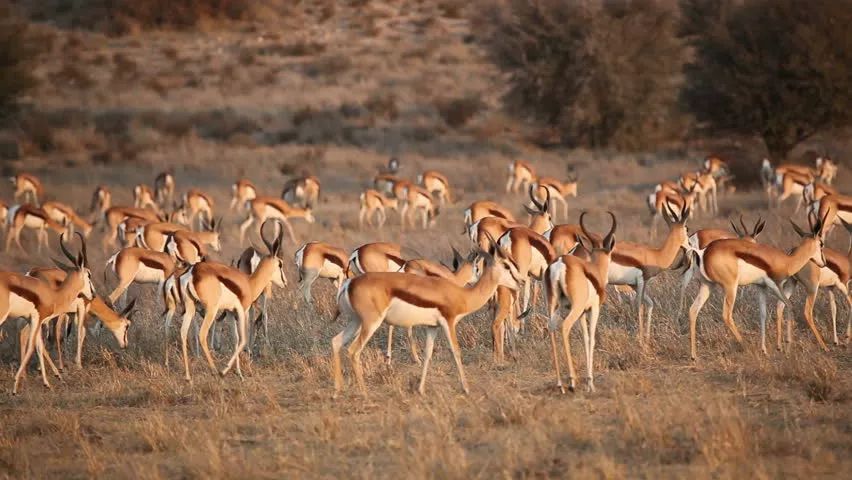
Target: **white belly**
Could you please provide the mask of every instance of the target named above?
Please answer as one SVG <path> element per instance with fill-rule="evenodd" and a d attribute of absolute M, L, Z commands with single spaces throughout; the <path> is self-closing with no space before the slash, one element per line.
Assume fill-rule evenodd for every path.
<path fill-rule="evenodd" d="M 242 305 L 239 299 L 234 292 L 233 292 L 220 282 L 220 297 L 218 307 L 221 310 L 225 310 L 242 309 Z"/>
<path fill-rule="evenodd" d="M 399 264 L 393 260 L 389 259 L 388 260 L 388 272 L 397 272 L 401 270 L 403 266 L 402 264 Z"/>
<path fill-rule="evenodd" d="M 608 283 L 612 285 L 637 285 L 638 279 L 642 277 L 642 272 L 640 269 L 633 267 L 621 265 L 611 261 L 608 271 Z"/>
<path fill-rule="evenodd" d="M 34 228 L 34 229 L 43 227 L 45 223 L 43 219 L 32 215 L 27 215 L 24 221 L 24 225 L 29 228 Z"/>
<path fill-rule="evenodd" d="M 827 267 L 820 268 L 820 273 L 819 286 L 824 287 L 836 285 L 841 283 L 839 278 L 834 271 Z"/>
<path fill-rule="evenodd" d="M 140 262 L 138 269 L 134 278 L 135 282 L 140 283 L 161 283 L 164 279 L 164 272 L 161 270 L 149 267 Z"/>
<path fill-rule="evenodd" d="M 336 264 L 325 259 L 320 272 L 320 276 L 324 278 L 339 278 L 343 273 L 343 269 Z"/>
<path fill-rule="evenodd" d="M 848 223 L 852 223 L 852 212 L 842 211 L 844 210 L 838 210 L 837 215 L 837 217 L 835 221 L 836 224 L 841 224 L 840 219 L 844 220 Z"/>
<path fill-rule="evenodd" d="M 413 305 L 396 298 L 392 299 L 385 315 L 385 321 L 391 325 L 403 327 L 420 326 L 437 326 L 441 316 L 440 312 L 435 308 L 424 308 Z"/>
<path fill-rule="evenodd" d="M 758 283 L 764 283 L 767 277 L 765 271 L 750 264 L 742 260 L 738 260 L 738 285 L 748 285 Z"/>
<path fill-rule="evenodd" d="M 9 313 L 8 317 L 12 318 L 21 317 L 29 317 L 35 313 L 37 315 L 37 310 L 34 304 L 28 300 L 14 293 L 10 293 L 9 306 Z"/>
<path fill-rule="evenodd" d="M 281 212 L 275 208 L 267 205 L 265 208 L 264 213 L 266 218 L 283 218 L 283 216 Z"/>

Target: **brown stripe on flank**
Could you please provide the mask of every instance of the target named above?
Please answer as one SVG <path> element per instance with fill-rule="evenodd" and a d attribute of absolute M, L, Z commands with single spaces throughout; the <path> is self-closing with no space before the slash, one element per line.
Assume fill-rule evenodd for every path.
<path fill-rule="evenodd" d="M 852 212 L 852 205 L 836 202 L 837 208 L 841 211 L 848 212 Z"/>
<path fill-rule="evenodd" d="M 544 256 L 548 263 L 552 263 L 554 259 L 555 255 L 554 249 L 550 243 L 545 241 L 542 237 L 532 235 L 528 236 L 530 244 L 540 252 Z"/>
<path fill-rule="evenodd" d="M 404 289 L 393 289 L 389 292 L 392 296 L 412 305 L 422 308 L 434 308 L 438 310 L 444 318 L 449 318 L 448 313 L 442 310 L 441 306 L 420 297 Z"/>
<path fill-rule="evenodd" d="M 9 284 L 9 290 L 13 293 L 23 298 L 37 306 L 39 305 L 39 298 L 36 293 L 13 284 Z"/>
<path fill-rule="evenodd" d="M 612 254 L 611 261 L 621 265 L 627 266 L 635 268 L 642 269 L 643 264 L 634 258 L 629 256 L 624 255 L 613 251 Z"/>
<path fill-rule="evenodd" d="M 147 257 L 139 257 L 139 261 L 144 265 L 149 268 L 165 271 L 167 270 L 166 265 L 159 261 L 153 258 Z"/>
<path fill-rule="evenodd" d="M 400 267 L 406 263 L 405 260 L 399 257 L 393 255 L 389 253 L 385 253 L 386 257 L 397 263 Z"/>
<path fill-rule="evenodd" d="M 242 290 L 239 285 L 234 282 L 229 278 L 222 276 L 217 276 L 217 278 L 226 288 L 234 293 L 241 302 L 248 296 L 247 293 Z"/>
<path fill-rule="evenodd" d="M 505 219 L 509 220 L 508 219 L 502 211 L 491 209 L 488 210 L 488 211 L 490 215 L 496 217 Z"/>
<path fill-rule="evenodd" d="M 328 254 L 324 256 L 326 260 L 327 260 L 336 265 L 342 269 L 345 269 L 344 264 L 346 263 L 343 259 L 331 254 Z"/>
<path fill-rule="evenodd" d="M 751 265 L 763 270 L 769 274 L 771 273 L 771 267 L 765 260 L 760 257 L 747 252 L 735 252 L 735 256 L 739 259 L 745 261 Z"/>

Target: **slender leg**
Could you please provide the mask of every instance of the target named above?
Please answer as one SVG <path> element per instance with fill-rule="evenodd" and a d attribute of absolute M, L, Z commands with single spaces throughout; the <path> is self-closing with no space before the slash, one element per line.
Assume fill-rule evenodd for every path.
<path fill-rule="evenodd" d="M 242 247 L 245 243 L 245 234 L 248 229 L 254 221 L 254 217 L 250 214 L 246 220 L 240 225 L 239 230 L 239 243 Z"/>
<path fill-rule="evenodd" d="M 690 334 L 691 358 L 694 362 L 697 358 L 696 329 L 697 318 L 703 306 L 709 297 L 710 295 L 710 285 L 702 281 L 700 284 L 698 293 L 691 306 L 689 312 Z"/>
<path fill-rule="evenodd" d="M 393 333 L 394 329 L 393 325 L 388 325 L 388 334 L 386 354 L 386 361 L 389 365 L 391 362 L 392 355 L 393 337 Z"/>
<path fill-rule="evenodd" d="M 306 302 L 310 304 L 312 301 L 311 289 L 313 284 L 319 276 L 319 270 L 315 269 L 303 269 L 301 273 L 301 281 L 299 284 L 299 288 Z"/>
<path fill-rule="evenodd" d="M 77 332 L 77 347 L 75 363 L 77 369 L 82 369 L 82 352 L 85 339 L 87 333 L 85 325 L 85 320 L 87 313 L 87 308 L 78 308 L 75 321 Z"/>
<path fill-rule="evenodd" d="M 13 394 L 17 394 L 20 381 L 24 373 L 36 346 L 36 338 L 40 333 L 40 320 L 35 314 L 30 320 L 30 329 L 28 338 L 26 340 L 26 348 L 21 359 L 21 363 L 16 374 L 13 389 Z M 46 377 L 44 377 L 45 384 L 48 388 L 50 383 L 47 383 Z"/>
<path fill-rule="evenodd" d="M 469 394 L 469 387 L 465 375 L 462 362 L 460 348 L 457 337 L 456 330 L 456 322 L 450 325 L 448 321 L 441 322 L 449 341 L 458 372 L 461 385 L 465 394 Z"/>
<path fill-rule="evenodd" d="M 187 342 L 189 330 L 195 315 L 195 302 L 187 296 L 184 307 L 185 309 L 182 319 L 181 330 L 180 329 L 182 353 L 185 370 L 185 379 L 190 382 L 192 381 L 190 373 Z"/>
<path fill-rule="evenodd" d="M 829 297 L 830 311 L 831 315 L 832 335 L 834 346 L 839 345 L 839 341 L 837 333 L 837 326 L 836 322 L 837 316 L 837 309 L 836 300 L 834 292 L 834 287 L 828 289 Z"/>
<path fill-rule="evenodd" d="M 348 322 L 342 331 L 332 339 L 332 373 L 334 381 L 334 385 L 335 397 L 342 389 L 343 378 L 340 357 L 340 349 L 345 345 L 352 341 L 358 333 L 360 329 L 360 322 L 358 318 L 353 316 Z"/>
<path fill-rule="evenodd" d="M 369 340 L 381 324 L 383 319 L 378 318 L 370 325 L 362 325 L 359 336 L 355 340 L 349 347 L 350 360 L 352 365 L 359 388 L 362 394 L 366 395 L 366 387 L 360 357 L 361 353 Z"/>
<path fill-rule="evenodd" d="M 236 308 L 236 320 L 239 330 L 239 334 L 237 339 L 235 339 L 235 348 L 233 353 L 225 368 L 221 372 L 221 376 L 225 376 L 236 363 L 237 367 L 236 368 L 238 376 L 242 379 L 243 377 L 240 367 L 239 360 L 239 355 L 246 347 L 248 340 L 247 336 L 246 311 L 241 308 Z"/>
<path fill-rule="evenodd" d="M 64 365 L 62 348 L 63 328 L 63 322 L 67 316 L 63 314 L 56 321 L 54 325 L 54 337 L 56 344 L 56 351 L 60 370 L 64 370 Z"/>
<path fill-rule="evenodd" d="M 678 310 L 677 317 L 679 322 L 682 315 L 684 306 L 685 292 L 698 266 L 697 264 L 693 263 L 690 267 L 685 270 L 681 278 L 680 285 L 679 305 Z"/>
<path fill-rule="evenodd" d="M 655 305 L 653 300 L 647 290 L 645 290 L 643 298 L 643 302 L 648 306 L 646 307 L 647 317 L 645 323 L 646 330 L 645 333 L 647 343 L 650 344 L 651 330 L 652 320 L 654 307 Z"/>
<path fill-rule="evenodd" d="M 211 370 L 215 373 L 217 373 L 217 369 L 208 344 L 208 336 L 213 323 L 216 318 L 217 308 L 213 305 L 205 305 L 205 312 L 198 336 L 200 340 L 203 353 Z"/>
<path fill-rule="evenodd" d="M 828 351 L 828 348 L 823 340 L 821 335 L 814 322 L 813 311 L 815 300 L 816 294 L 815 290 L 813 295 L 809 295 L 806 299 L 805 306 L 805 312 L 804 312 L 806 321 L 816 338 L 819 345 L 824 351 Z"/>
<path fill-rule="evenodd" d="M 733 319 L 733 309 L 736 301 L 737 293 L 737 285 L 725 285 L 725 298 L 723 304 L 723 319 L 725 323 L 731 331 L 738 343 L 742 343 L 742 338 Z"/>
<path fill-rule="evenodd" d="M 414 362 L 416 365 L 420 365 L 421 361 L 418 350 L 417 343 L 416 339 L 414 335 L 413 327 L 407 327 L 407 335 L 409 344 L 409 348 Z"/>
<path fill-rule="evenodd" d="M 767 300 L 766 291 L 762 288 L 758 288 L 757 297 L 759 312 L 760 333 L 761 339 L 760 337 L 761 350 L 765 355 L 768 353 L 766 347 L 766 330 L 767 308 L 766 302 Z"/>
<path fill-rule="evenodd" d="M 587 365 L 589 378 L 589 385 L 590 391 L 595 392 L 594 381 L 594 355 L 596 344 L 595 335 L 596 337 L 596 329 L 600 311 L 600 307 L 598 303 L 594 303 L 591 307 L 588 316 L 590 327 L 588 361 Z"/>
<path fill-rule="evenodd" d="M 426 377 L 433 352 L 435 340 L 438 332 L 438 327 L 428 327 L 427 331 L 425 349 L 420 382 L 419 381 L 418 391 L 421 395 L 425 393 L 425 385 Z"/>
<path fill-rule="evenodd" d="M 637 281 L 636 286 L 633 288 L 636 292 L 636 298 L 638 321 L 638 327 L 637 334 L 640 346 L 644 344 L 644 311 L 645 303 L 644 299 L 645 295 L 645 286 L 646 284 L 644 278 L 640 277 Z"/>

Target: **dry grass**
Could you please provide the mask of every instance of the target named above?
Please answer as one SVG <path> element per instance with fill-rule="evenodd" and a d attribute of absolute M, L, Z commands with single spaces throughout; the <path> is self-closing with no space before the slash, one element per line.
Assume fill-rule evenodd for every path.
<path fill-rule="evenodd" d="M 361 398 L 350 383 L 341 399 L 331 400 L 330 340 L 343 326 L 331 320 L 333 287 L 320 281 L 315 287 L 316 306 L 306 306 L 295 290 L 296 272 L 288 265 L 289 286 L 271 304 L 270 346 L 260 337 L 259 352 L 245 381 L 211 376 L 199 358 L 192 357 L 194 384 L 184 383 L 174 348 L 169 370 L 162 365 L 163 332 L 159 301 L 147 287 L 131 288 L 146 309 L 130 329 L 130 348 L 118 352 L 111 338 L 90 336 L 84 354 L 86 371 L 68 371 L 50 392 L 42 389 L 33 370 L 20 397 L 0 393 L 0 478 L 334 477 L 503 478 L 560 477 L 697 477 L 701 478 L 840 477 L 852 469 L 851 353 L 845 346 L 819 352 L 809 332 L 799 323 L 791 352 L 759 354 L 754 293 L 744 288 L 734 312 L 746 340 L 737 346 L 719 319 L 721 299 L 714 293 L 699 319 L 699 362 L 690 362 L 685 321 L 674 317 L 676 280 L 670 273 L 653 280 L 650 289 L 656 300 L 653 346 L 644 351 L 636 345 L 633 309 L 613 293 L 599 324 L 596 394 L 557 395 L 542 319 L 535 319 L 518 343 L 517 358 L 500 367 L 492 363 L 487 312 L 479 312 L 463 322 L 459 331 L 472 394 L 462 396 L 446 342 L 439 339 L 424 397 L 413 392 L 419 372 L 400 340 L 392 368 L 382 362 L 386 331 L 381 328 L 364 355 L 369 394 Z M 9 171 L 26 169 L 40 176 L 50 194 L 85 211 L 95 184 L 111 184 L 116 204 L 130 204 L 132 186 L 173 165 L 180 192 L 192 186 L 210 192 L 225 220 L 224 251 L 215 258 L 228 262 L 238 253 L 236 225 L 242 218 L 226 213 L 231 184 L 239 175 L 253 179 L 263 193 L 277 195 L 284 181 L 306 170 L 321 177 L 324 189 L 314 225 L 295 224 L 299 240 L 325 240 L 349 249 L 374 240 L 398 241 L 427 256 L 449 260 L 448 241 L 462 249 L 468 243 L 459 233 L 462 210 L 474 199 L 493 198 L 521 213 L 522 198 L 501 195 L 506 165 L 518 157 L 534 162 L 542 175 L 563 177 L 566 163 L 578 169 L 581 195 L 570 203 L 572 219 L 583 209 L 613 209 L 619 216 L 619 240 L 648 241 L 645 196 L 654 183 L 696 166 L 714 144 L 629 156 L 609 152 L 536 149 L 528 127 L 494 110 L 500 78 L 470 42 L 464 1 L 305 2 L 292 29 L 140 34 L 132 39 L 108 39 L 83 32 L 55 32 L 57 49 L 36 72 L 43 78 L 75 64 L 98 86 L 84 90 L 66 82 L 42 83 L 18 129 L 3 134 L 17 141 L 19 157 L 3 165 Z M 356 198 L 389 155 L 399 155 L 406 178 L 432 168 L 448 173 L 460 200 L 444 209 L 430 232 L 400 232 L 396 215 L 385 232 L 357 230 Z M 725 226 L 727 216 L 764 214 L 769 220 L 764 240 L 786 248 L 794 244 L 786 210 L 769 213 L 760 194 L 746 191 L 722 198 L 720 219 L 696 218 L 691 227 Z M 11 321 L 0 331 L 0 385 L 9 388 L 15 366 Z M 47 263 L 34 256 L 0 253 L 0 268 L 17 271 Z M 760 165 L 744 145 L 738 145 L 737 169 Z M 842 138 L 824 139 L 838 157 L 850 150 Z M 829 309 L 820 296 L 816 311 L 824 332 Z M 98 288 L 112 287 L 114 278 L 95 269 Z M 839 179 L 841 190 L 849 190 L 852 180 L 844 169 Z M 847 240 L 838 234 L 829 243 L 845 249 Z M 798 317 L 804 301 L 798 293 L 793 300 Z M 71 55 L 98 60 L 71 64 Z M 231 346 L 229 339 L 217 358 L 221 363 Z M 104 254 L 92 248 L 93 261 L 103 262 Z M 450 103 L 475 99 L 475 108 Z"/>

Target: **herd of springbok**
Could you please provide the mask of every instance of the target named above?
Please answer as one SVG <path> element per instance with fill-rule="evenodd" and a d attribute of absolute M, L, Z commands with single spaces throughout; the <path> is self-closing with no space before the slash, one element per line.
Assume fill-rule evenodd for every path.
<path fill-rule="evenodd" d="M 801 239 L 789 252 L 757 241 L 765 222 L 730 221 L 732 229 L 686 230 L 692 214 L 717 215 L 717 197 L 730 177 L 726 163 L 711 155 L 700 168 L 659 184 L 648 198 L 654 236 L 660 217 L 669 226 L 666 239 L 653 245 L 616 240 L 618 220 L 612 212 L 597 216 L 610 227 L 597 233 L 587 226 L 593 213 L 582 211 L 577 223 L 555 223 L 557 204 L 561 204 L 560 221 L 568 222 L 568 198 L 578 195 L 578 176 L 571 174 L 565 180 L 537 176 L 531 164 L 518 160 L 509 165 L 505 193 L 523 197 L 524 218 L 518 218 L 512 209 L 491 200 L 474 201 L 463 212 L 464 231 L 472 245 L 467 256 L 452 248 L 452 264 L 414 256 L 400 244 L 384 242 L 363 244 L 350 253 L 338 246 L 312 240 L 294 252 L 300 291 L 306 302 L 313 302 L 312 286 L 320 277 L 332 281 L 336 292 L 335 320 L 343 318 L 344 327 L 331 341 L 335 395 L 344 385 L 339 351 L 346 345 L 358 387 L 365 390 L 360 354 L 380 325 L 388 324 L 387 362 L 391 360 L 393 327 L 405 327 L 413 360 L 423 366 L 418 389 L 422 394 L 437 332 L 442 329 L 448 340 L 464 392 L 468 391 L 456 330 L 461 318 L 490 305 L 494 361 L 503 362 L 506 341 L 512 346 L 543 295 L 557 386 L 564 392 L 557 333 L 568 365 L 568 389 L 574 390 L 577 378 L 569 343 L 570 330 L 579 319 L 584 346 L 587 388 L 592 392 L 596 328 L 609 285 L 634 291 L 638 343 L 650 343 L 655 303 L 649 285 L 662 271 L 673 270 L 680 276 L 680 310 L 690 280 L 698 279 L 698 292 L 688 312 L 692 359 L 696 358 L 696 321 L 715 284 L 724 294 L 722 318 L 738 342 L 743 341 L 732 315 L 739 286 L 757 285 L 761 349 L 766 353 L 767 294 L 777 300 L 777 347 L 783 350 L 784 310 L 797 284 L 808 293 L 803 315 L 821 348 L 827 348 L 814 319 L 814 301 L 821 286 L 830 293 L 833 342 L 838 345 L 836 293 L 852 308 L 848 290 L 852 255 L 824 247 L 825 238 L 837 222 L 852 232 L 852 198 L 840 194 L 830 186 L 838 168 L 829 158 L 819 158 L 812 167 L 763 163 L 760 171 L 771 207 L 793 196 L 807 213 L 808 229 L 790 223 Z M 11 178 L 16 205 L 0 204 L 0 218 L 6 232 L 5 250 L 22 249 L 21 234 L 34 235 L 38 255 L 52 260 L 56 268 L 35 267 L 24 274 L 0 271 L 0 326 L 9 318 L 19 319 L 20 362 L 12 391 L 16 394 L 35 352 L 44 385 L 49 387 L 47 368 L 57 377 L 63 368 L 62 339 L 75 327 L 77 344 L 75 362 L 80 369 L 87 322 L 107 328 L 124 349 L 137 301 L 125 298 L 132 284 L 155 285 L 165 331 L 164 359 L 168 366 L 171 322 L 180 311 L 180 341 L 185 379 L 191 380 L 188 340 L 193 324 L 195 341 L 212 371 L 224 376 L 232 369 L 242 378 L 241 357 L 250 353 L 261 328 L 268 343 L 268 303 L 275 288 L 288 288 L 283 250 L 285 230 L 293 244 L 297 241 L 290 221 L 298 217 L 312 224 L 321 189 L 319 178 L 307 175 L 288 181 L 280 196 L 264 196 L 250 180 L 240 179 L 232 185 L 231 213 L 243 216 L 238 235 L 241 247 L 251 238 L 262 239 L 262 248 L 253 243 L 229 264 L 210 259 L 222 246 L 221 223 L 210 195 L 193 188 L 177 198 L 173 172 L 162 172 L 152 184 L 133 187 L 133 205 L 113 205 L 109 187 L 96 186 L 89 215 L 80 215 L 68 204 L 47 200 L 40 180 L 23 172 Z M 391 210 L 398 214 L 401 228 L 430 228 L 445 205 L 456 202 L 447 175 L 426 170 L 413 182 L 396 176 L 397 161 L 378 175 L 360 197 L 359 226 L 382 229 Z M 216 324 L 227 318 L 233 319 L 234 347 L 224 368 L 218 370 L 208 343 L 218 344 Z M 103 249 L 108 255 L 105 265 L 91 265 L 85 243 L 98 225 Z M 97 292 L 92 279 L 94 269 L 116 286 L 106 295 Z M 41 256 L 55 231 L 64 260 Z M 427 327 L 424 353 L 421 359 L 413 327 Z M 52 361 L 45 339 L 55 342 L 58 367 Z M 791 341 L 792 321 L 786 320 L 786 344 Z M 847 320 L 846 343 L 852 336 L 852 326 Z"/>

